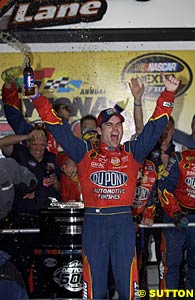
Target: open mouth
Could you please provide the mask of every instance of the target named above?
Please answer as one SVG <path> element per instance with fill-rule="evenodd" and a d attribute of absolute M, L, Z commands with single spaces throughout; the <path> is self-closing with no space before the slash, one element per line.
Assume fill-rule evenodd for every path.
<path fill-rule="evenodd" d="M 111 135 L 111 141 L 115 143 L 118 142 L 118 137 L 119 135 L 114 133 L 112 134 Z"/>

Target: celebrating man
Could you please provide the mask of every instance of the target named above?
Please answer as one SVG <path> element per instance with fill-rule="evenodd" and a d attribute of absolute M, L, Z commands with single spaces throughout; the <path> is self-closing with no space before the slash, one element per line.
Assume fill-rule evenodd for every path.
<path fill-rule="evenodd" d="M 90 142 L 86 142 L 74 136 L 68 123 L 56 115 L 51 106 L 47 98 L 40 94 L 37 90 L 35 95 L 31 98 L 41 117 L 57 141 L 62 146 L 64 150 L 77 164 L 79 178 L 85 207 L 85 211 L 82 240 L 83 246 L 83 276 L 84 282 L 83 299 L 102 299 L 106 297 L 107 285 L 107 276 L 109 261 L 111 262 L 116 288 L 119 294 L 119 299 L 124 300 L 135 299 L 138 286 L 137 281 L 137 268 L 135 258 L 135 232 L 131 214 L 131 206 L 133 202 L 139 165 L 153 148 L 167 123 L 173 107 L 174 97 L 176 91 L 179 85 L 179 81 L 175 77 L 171 76 L 167 79 L 162 73 L 162 79 L 166 89 L 159 98 L 154 113 L 136 140 L 126 142 L 122 145 L 120 144 L 123 134 L 123 127 L 124 117 L 115 108 L 111 108 L 101 111 L 97 119 L 98 128 L 97 129 L 101 137 L 99 147 L 94 149 Z"/>

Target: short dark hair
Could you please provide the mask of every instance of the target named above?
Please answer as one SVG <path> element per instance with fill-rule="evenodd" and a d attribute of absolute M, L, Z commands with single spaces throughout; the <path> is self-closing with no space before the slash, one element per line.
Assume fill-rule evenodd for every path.
<path fill-rule="evenodd" d="M 97 127 L 97 120 L 95 116 L 90 114 L 83 116 L 80 120 L 80 127 L 82 127 L 84 121 L 89 120 L 94 120 L 96 124 Z"/>
<path fill-rule="evenodd" d="M 58 113 L 62 105 L 63 106 L 64 106 L 66 110 L 70 113 L 71 113 L 71 109 L 70 108 L 67 104 L 61 103 L 54 103 L 53 105 L 53 109 L 56 110 L 54 111 Z"/>

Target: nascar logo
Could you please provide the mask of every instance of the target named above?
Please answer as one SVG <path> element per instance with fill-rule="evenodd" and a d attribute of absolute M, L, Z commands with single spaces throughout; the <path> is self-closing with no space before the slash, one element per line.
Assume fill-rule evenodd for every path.
<path fill-rule="evenodd" d="M 185 183 L 190 187 L 194 189 L 195 187 L 195 178 L 193 177 L 189 177 L 191 178 L 186 178 Z"/>
<path fill-rule="evenodd" d="M 143 82 L 145 86 L 145 90 L 143 100 L 147 100 L 148 99 L 157 101 L 156 100 L 159 95 L 164 89 L 164 85 L 161 77 L 160 72 L 163 72 L 167 75 L 165 76 L 174 75 L 183 79 L 176 95 L 177 97 L 184 94 L 189 88 L 192 83 L 193 76 L 192 71 L 190 67 L 186 61 L 184 61 L 178 56 L 173 55 L 165 53 L 158 53 L 154 52 L 138 56 L 126 63 L 122 71 L 121 76 L 121 80 L 125 88 L 129 89 L 128 82 L 133 77 L 137 77 Z"/>
<path fill-rule="evenodd" d="M 121 172 L 109 171 L 103 171 L 99 172 L 95 172 L 90 175 L 90 180 L 95 184 L 102 187 L 119 187 L 123 185 L 127 182 L 128 178 L 128 177 L 125 173 Z"/>

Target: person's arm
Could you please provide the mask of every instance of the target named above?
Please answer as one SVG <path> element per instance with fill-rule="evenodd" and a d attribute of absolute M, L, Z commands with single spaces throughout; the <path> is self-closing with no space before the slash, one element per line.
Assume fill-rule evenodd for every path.
<path fill-rule="evenodd" d="M 20 184 L 22 182 L 29 186 L 31 182 L 31 180 L 34 180 L 37 184 L 37 180 L 35 175 L 29 170 L 25 167 L 18 164 L 16 160 L 12 158 L 7 158 L 8 161 L 10 165 L 10 172 L 12 172 L 12 173 L 14 184 Z"/>
<path fill-rule="evenodd" d="M 135 126 L 136 136 L 138 136 L 142 131 L 144 126 L 143 117 L 142 102 L 142 98 L 144 91 L 144 85 L 143 83 L 141 84 L 138 78 L 132 78 L 130 82 L 129 81 L 129 86 L 131 90 L 131 92 L 134 98 L 134 108 L 133 113 Z"/>
<path fill-rule="evenodd" d="M 171 217 L 173 217 L 174 213 L 177 211 L 181 211 L 181 207 L 180 207 L 176 198 L 174 195 L 174 191 L 176 188 L 179 181 L 179 176 L 180 176 L 178 159 L 176 155 L 176 154 L 174 154 L 169 161 L 161 177 L 158 182 L 158 195 L 161 202 L 163 208 L 167 214 Z"/>
<path fill-rule="evenodd" d="M 23 141 L 27 140 L 28 135 L 10 135 L 0 138 L 0 148 L 5 147 L 3 146 L 8 146 L 19 143 Z"/>
<path fill-rule="evenodd" d="M 134 98 L 134 108 L 133 113 L 135 126 L 136 136 L 137 136 L 141 133 L 144 126 L 143 119 L 142 100 L 142 96 L 144 92 L 144 84 L 141 84 L 138 78 L 132 78 L 130 82 L 129 81 L 129 86 L 131 90 L 131 92 Z M 126 101 L 120 101 L 116 103 L 115 108 L 120 112 L 124 111 L 127 106 L 129 99 L 126 99 Z"/>
<path fill-rule="evenodd" d="M 0 139 L 0 147 L 3 151 L 3 153 L 7 156 L 11 156 L 13 151 L 13 145 L 28 140 L 33 139 L 37 140 L 36 139 L 40 138 L 40 136 L 44 136 L 44 132 L 43 132 L 40 130 L 33 130 L 33 131 L 27 134 L 21 135 L 11 135 L 4 137 Z"/>
<path fill-rule="evenodd" d="M 194 149 L 195 147 L 195 140 L 193 140 L 192 135 L 186 133 L 178 129 L 175 129 L 173 137 L 173 140 L 177 143 L 183 146 L 183 148 Z"/>
<path fill-rule="evenodd" d="M 48 98 L 42 95 L 38 92 L 38 88 L 39 87 L 35 86 L 35 91 L 36 91 L 35 95 L 31 96 L 33 103 L 39 114 L 41 118 L 46 125 L 48 129 L 52 134 L 57 142 L 61 145 L 66 154 L 77 163 L 81 161 L 87 150 L 86 142 L 79 138 L 75 137 L 68 122 L 59 117 L 58 116 L 53 109 L 50 102 L 49 102 Z"/>
<path fill-rule="evenodd" d="M 178 184 L 180 175 L 179 166 L 179 156 L 181 156 L 177 154 L 176 153 L 174 158 L 172 157 L 167 166 L 161 178 L 158 183 L 158 195 L 164 210 L 172 219 L 173 217 L 173 223 L 180 229 L 185 230 L 188 226 L 189 220 L 186 213 L 182 211 L 182 210 L 177 199 L 174 194 L 174 190 L 175 190 Z"/>
<path fill-rule="evenodd" d="M 142 162 L 147 156 L 154 147 L 158 140 L 159 140 L 160 136 L 168 121 L 172 111 L 174 102 L 175 94 L 180 82 L 179 80 L 172 76 L 167 77 L 162 73 L 162 79 L 166 89 L 162 92 L 157 101 L 155 109 L 152 116 L 146 124 L 143 129 L 141 134 L 139 135 L 137 139 L 130 142 L 130 147 L 133 154 L 134 158 L 137 162 Z M 125 144 L 126 148 L 128 152 L 128 143 Z"/>
<path fill-rule="evenodd" d="M 18 164 L 16 160 L 12 158 L 5 158 L 6 168 L 6 169 L 9 174 L 10 178 L 12 178 L 13 182 L 20 194 L 22 198 L 24 198 L 33 199 L 35 196 L 35 192 L 37 188 L 37 184 L 38 182 L 36 176 L 30 171 L 25 167 Z"/>
<path fill-rule="evenodd" d="M 12 77 L 9 78 L 9 79 L 4 82 L 2 89 L 2 100 L 4 104 L 10 105 L 15 107 L 16 109 L 20 109 L 21 105 L 20 100 L 18 96 L 18 90 L 16 85 Z"/>
<path fill-rule="evenodd" d="M 10 157 L 11 156 L 13 152 L 14 144 L 17 144 L 27 139 L 27 135 L 12 135 L 5 137 L 0 140 L 0 148 L 1 148 L 3 153 L 6 157 Z"/>
<path fill-rule="evenodd" d="M 12 78 L 9 79 L 11 80 L 6 81 L 3 86 L 2 89 L 2 100 L 4 107 L 5 116 L 9 124 L 12 128 L 16 134 L 27 134 L 32 127 L 32 125 L 26 122 L 23 115 L 21 111 L 21 107 L 20 100 L 18 96 L 18 91 L 17 87 Z"/>

